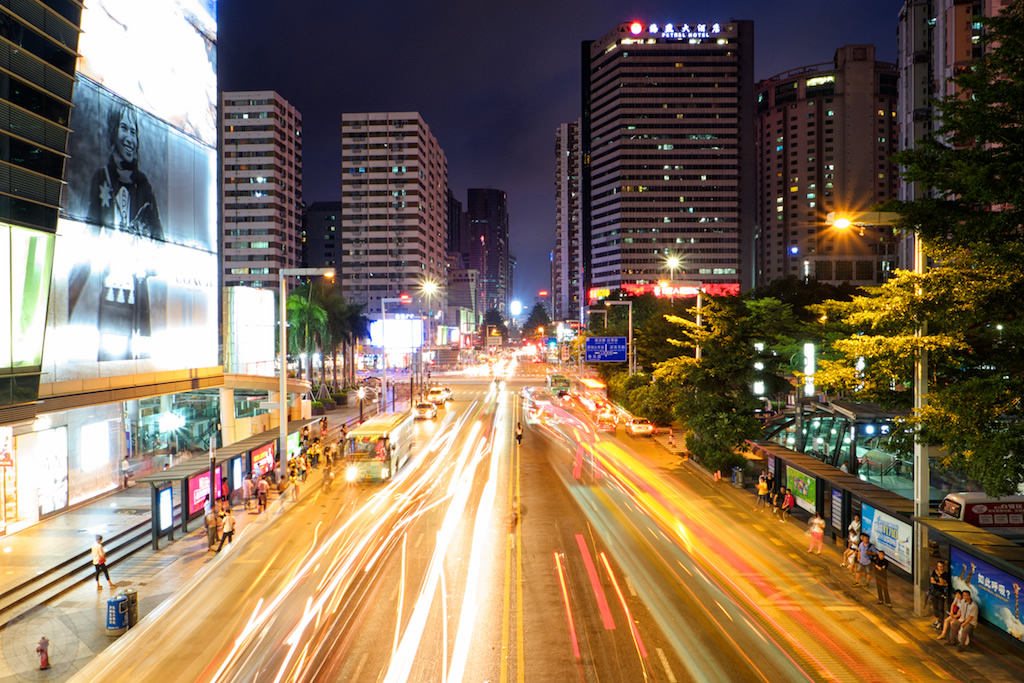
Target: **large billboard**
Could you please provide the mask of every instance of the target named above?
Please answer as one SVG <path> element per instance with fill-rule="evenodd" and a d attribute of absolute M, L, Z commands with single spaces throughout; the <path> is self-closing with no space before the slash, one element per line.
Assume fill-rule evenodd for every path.
<path fill-rule="evenodd" d="M 94 0 L 83 13 L 78 80 L 75 87 L 62 209 L 58 225 L 42 380 L 53 382 L 217 365 L 217 287 L 218 283 L 216 165 L 216 3 L 212 0 Z"/>
<path fill-rule="evenodd" d="M 1022 590 L 1024 590 L 1024 580 L 1003 571 L 956 547 L 951 547 L 950 568 L 953 588 L 957 590 L 970 590 L 974 601 L 978 604 L 980 617 L 989 623 L 1018 640 L 1024 640 L 1024 615 L 1022 615 Z"/>

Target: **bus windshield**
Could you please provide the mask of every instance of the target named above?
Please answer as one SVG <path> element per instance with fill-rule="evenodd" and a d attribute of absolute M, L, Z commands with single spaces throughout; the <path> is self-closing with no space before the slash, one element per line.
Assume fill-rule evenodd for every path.
<path fill-rule="evenodd" d="M 384 436 L 368 435 L 351 437 L 347 440 L 346 451 L 347 456 L 356 460 L 384 460 L 386 456 L 388 439 Z"/>

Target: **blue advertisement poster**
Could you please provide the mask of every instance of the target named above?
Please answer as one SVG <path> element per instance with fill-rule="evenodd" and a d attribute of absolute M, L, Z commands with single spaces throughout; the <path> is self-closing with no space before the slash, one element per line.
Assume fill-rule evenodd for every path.
<path fill-rule="evenodd" d="M 912 562 L 913 530 L 911 525 L 865 504 L 862 508 L 861 514 L 862 520 L 862 530 L 870 535 L 870 542 L 879 550 L 884 551 L 887 559 L 908 573 L 912 572 Z"/>
<path fill-rule="evenodd" d="M 1024 640 L 1024 625 L 1021 614 L 1022 590 L 1024 590 L 1024 581 L 1008 574 L 955 547 L 951 547 L 951 567 L 952 585 L 955 590 L 970 590 L 974 601 L 978 603 L 980 617 L 1018 640 Z"/>

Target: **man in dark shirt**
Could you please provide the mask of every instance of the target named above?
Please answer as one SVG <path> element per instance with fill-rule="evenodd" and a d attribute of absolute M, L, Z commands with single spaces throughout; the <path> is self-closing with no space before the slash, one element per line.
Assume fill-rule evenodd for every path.
<path fill-rule="evenodd" d="M 878 604 L 884 604 L 891 608 L 892 606 L 887 584 L 887 570 L 889 563 L 885 556 L 884 551 L 878 550 L 873 562 L 873 571 L 876 584 L 878 600 Z"/>
<path fill-rule="evenodd" d="M 939 560 L 935 569 L 931 572 L 930 579 L 929 599 L 931 603 L 934 619 L 932 627 L 938 630 L 942 628 L 942 624 L 947 614 L 947 603 L 949 595 L 951 577 L 944 561 Z"/>

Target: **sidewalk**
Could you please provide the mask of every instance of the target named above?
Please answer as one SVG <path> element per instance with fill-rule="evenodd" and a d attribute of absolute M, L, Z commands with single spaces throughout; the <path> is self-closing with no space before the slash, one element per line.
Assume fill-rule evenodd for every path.
<path fill-rule="evenodd" d="M 59 596 L 40 604 L 36 599 L 2 614 L 0 629 L 0 682 L 30 680 L 65 681 L 98 653 L 117 640 L 105 634 L 107 599 L 122 589 L 131 588 L 139 592 L 139 619 L 144 618 L 197 574 L 203 571 L 220 556 L 207 549 L 207 535 L 201 518 L 190 523 L 195 529 L 182 538 L 178 524 L 173 543 L 162 539 L 160 551 L 153 551 L 150 545 L 108 567 L 116 587 L 112 591 L 104 582 L 97 592 L 90 572 Z M 87 556 L 96 533 L 108 539 L 139 524 L 148 524 L 150 517 L 150 486 L 135 486 L 123 489 L 0 539 L 0 550 L 3 554 L 0 594 L 85 553 L 83 564 L 92 562 Z M 263 516 L 269 524 L 290 496 L 278 496 L 272 487 L 267 512 L 260 516 L 252 506 L 247 514 L 239 504 L 232 507 L 236 520 L 235 540 Z M 342 424 L 358 419 L 358 409 L 346 406 L 327 413 L 330 438 L 336 438 Z M 49 638 L 52 669 L 40 672 L 35 647 L 41 636 Z M 320 471 L 313 470 L 305 485 L 300 486 L 300 500 L 317 493 Z"/>
<path fill-rule="evenodd" d="M 914 640 L 944 663 L 947 673 L 961 680 L 978 680 L 979 672 L 983 672 L 986 680 L 1024 681 L 1024 647 L 984 622 L 980 623 L 971 638 L 971 644 L 963 653 L 944 645 L 937 638 L 939 632 L 931 628 L 932 620 L 930 609 L 924 617 L 914 615 L 914 588 L 910 579 L 897 571 L 888 571 L 888 586 L 893 605 L 891 609 L 878 605 L 874 583 L 868 588 L 854 586 L 854 576 L 840 567 L 844 546 L 842 537 L 830 544 L 828 532 L 820 555 L 808 553 L 809 538 L 805 533 L 810 515 L 799 508 L 784 525 L 774 521 L 770 507 L 765 513 L 755 512 L 756 494 L 753 480 L 742 488 L 735 487 L 726 474 L 717 482 L 713 480 L 713 474 L 688 458 L 681 466 L 687 466 L 705 476 L 715 492 L 728 500 L 739 523 L 747 523 L 756 528 L 771 521 L 771 536 L 779 541 L 778 550 L 793 559 L 805 562 L 808 570 L 818 578 L 831 581 L 834 589 L 842 593 L 844 599 L 883 618 L 887 626 Z M 655 440 L 661 450 L 672 456 L 681 455 L 681 448 L 672 448 L 660 434 Z"/>

